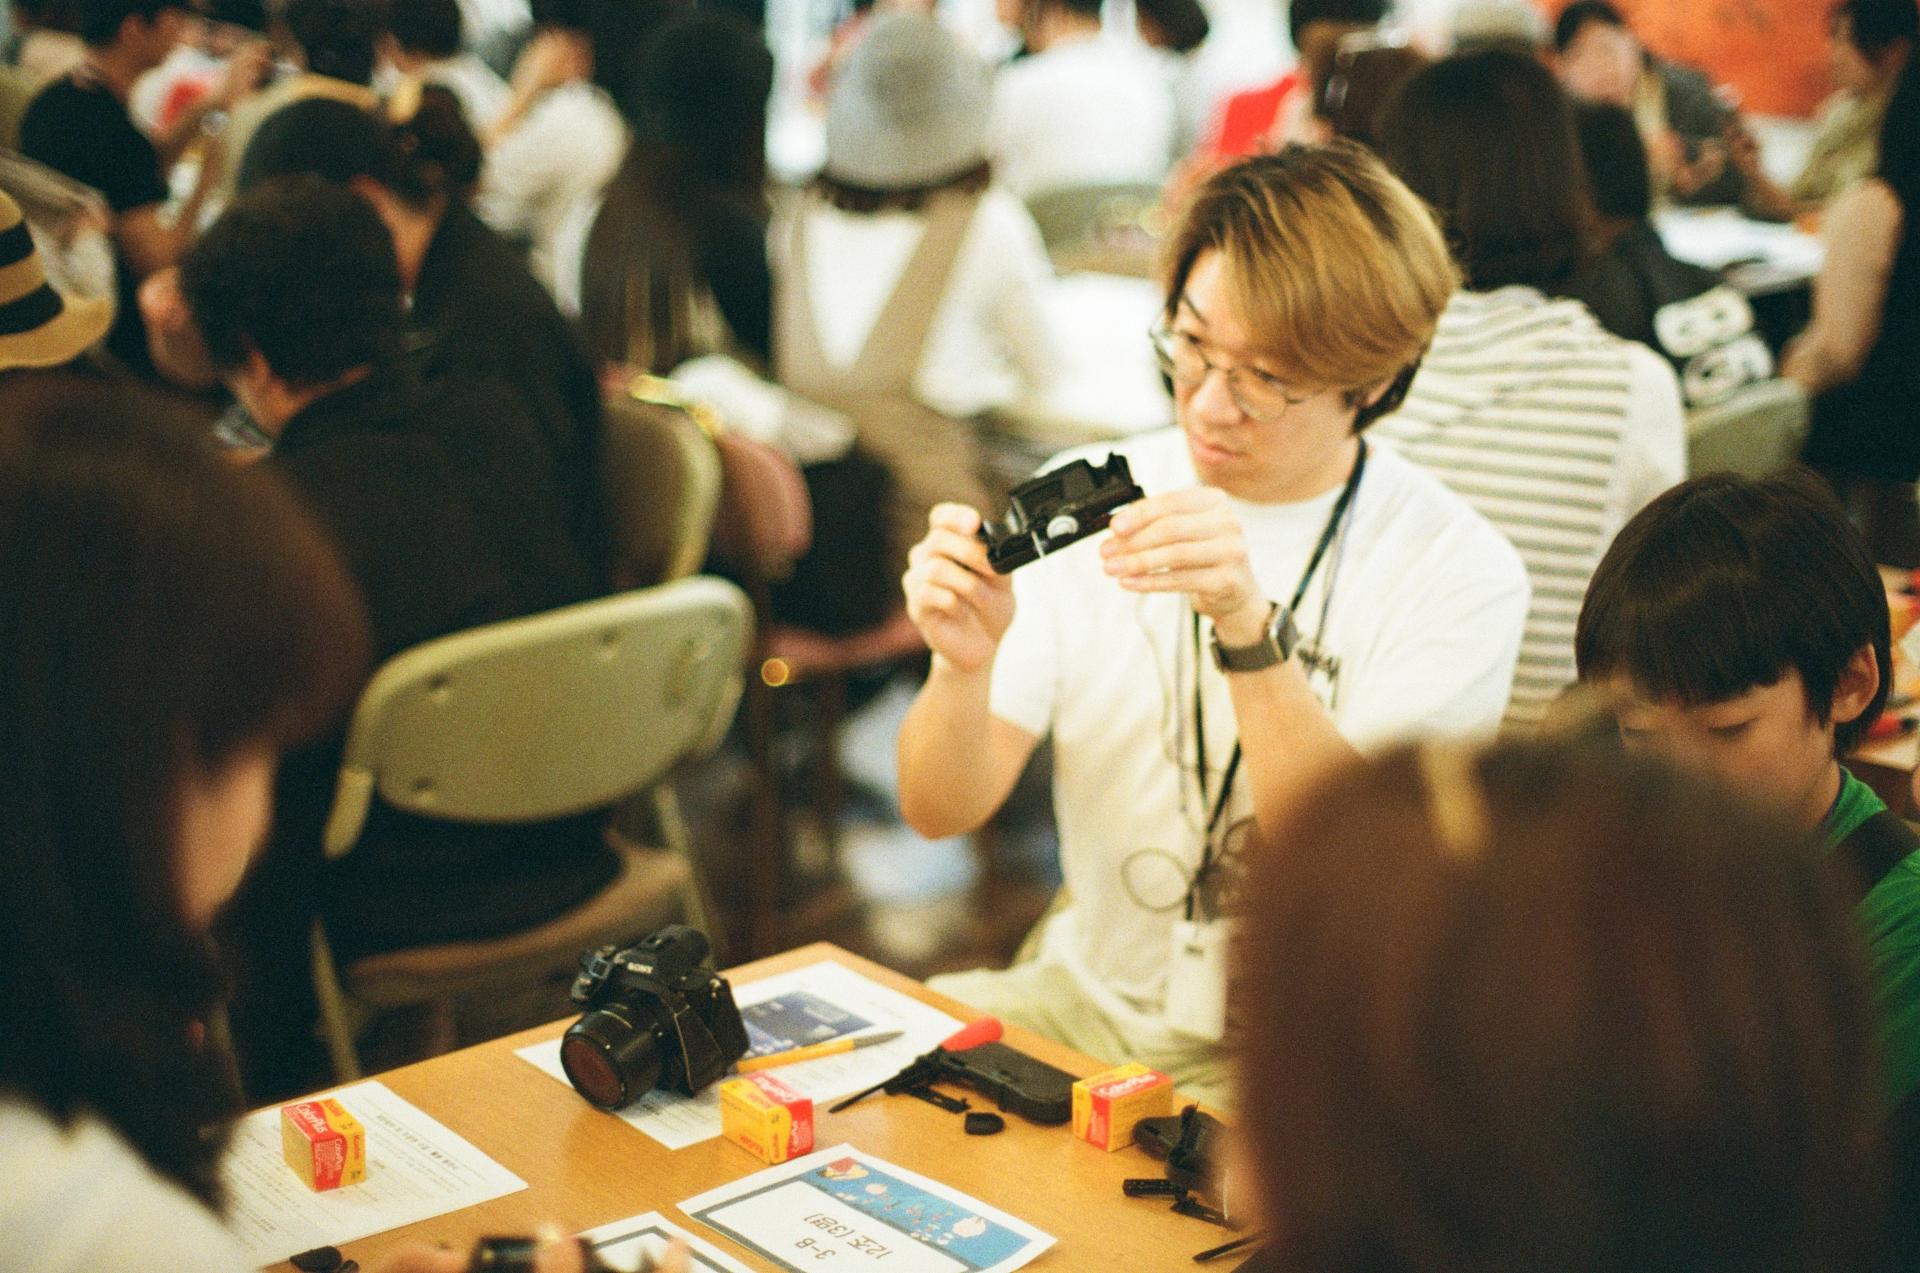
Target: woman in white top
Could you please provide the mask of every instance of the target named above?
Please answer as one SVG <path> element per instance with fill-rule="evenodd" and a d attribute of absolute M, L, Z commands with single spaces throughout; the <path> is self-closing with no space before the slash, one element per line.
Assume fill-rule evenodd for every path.
<path fill-rule="evenodd" d="M 1180 117 L 1174 92 L 1155 52 L 1133 36 L 1103 34 L 1100 15 L 1103 0 L 1000 0 L 1001 21 L 1019 30 L 1028 52 L 1000 71 L 994 88 L 990 147 L 998 175 L 1007 188 L 1026 200 L 1053 190 L 1123 183 L 1159 184 L 1165 177 L 1173 158 Z"/>
<path fill-rule="evenodd" d="M 861 446 L 892 470 L 899 489 L 890 509 L 897 558 L 920 536 L 932 505 L 943 500 L 983 501 L 971 417 L 1010 402 L 1050 380 L 1058 360 L 1040 299 L 1051 273 L 1037 229 L 1022 204 L 993 185 L 986 157 L 987 82 L 985 69 L 930 17 L 896 12 L 877 18 L 837 81 L 827 120 L 828 161 L 820 179 L 787 221 L 774 229 L 774 354 L 778 378 L 792 390 L 848 414 L 854 421 Z"/>
<path fill-rule="evenodd" d="M 1451 57 L 1410 79 L 1382 119 L 1382 153 L 1400 177 L 1439 212 L 1467 283 L 1446 312 L 1403 408 L 1377 425 L 1374 434 L 1446 482 L 1508 537 L 1527 564 L 1533 595 L 1505 726 L 1530 729 L 1575 676 L 1572 632 L 1588 580 L 1619 528 L 1653 497 L 1685 476 L 1685 423 L 1678 382 L 1670 365 L 1649 348 L 1610 335 L 1579 301 L 1552 298 L 1570 285 L 1591 252 L 1594 217 L 1570 102 L 1550 73 L 1531 57 L 1498 50 Z"/>
<path fill-rule="evenodd" d="M 0 793 L 0 1020 L 0 1273 L 122 1273 L 158 1269 L 237 1273 L 252 1264 L 220 1219 L 222 1128 L 240 1103 L 205 1029 L 223 990 L 209 929 L 264 837 L 278 752 L 342 711 L 364 674 L 368 640 L 360 599 L 323 531 L 266 467 L 236 468 L 207 446 L 203 428 L 142 391 L 58 374 L 0 384 L 0 750 L 8 773 Z M 376 1266 L 381 1273 L 459 1273 L 466 1256 L 411 1247 Z M 540 1267 L 544 1273 L 579 1269 L 578 1246 L 561 1243 Z"/>

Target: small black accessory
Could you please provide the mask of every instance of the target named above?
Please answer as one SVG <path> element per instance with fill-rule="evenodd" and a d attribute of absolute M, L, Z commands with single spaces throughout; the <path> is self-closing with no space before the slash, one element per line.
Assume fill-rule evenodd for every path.
<path fill-rule="evenodd" d="M 342 1254 L 338 1248 L 333 1246 L 323 1246 L 293 1255 L 290 1260 L 294 1267 L 302 1273 L 338 1273 L 345 1262 Z"/>
<path fill-rule="evenodd" d="M 1006 1125 L 1003 1117 L 996 1113 L 984 1111 L 973 1111 L 966 1114 L 964 1124 L 965 1133 L 971 1136 L 986 1136 L 996 1134 L 1003 1131 Z"/>
<path fill-rule="evenodd" d="M 1063 1124 L 1071 1120 L 1073 1076 L 1000 1042 L 989 1042 L 970 1049 L 948 1053 L 944 1060 L 942 1076 L 974 1088 L 1004 1110 L 1041 1125 Z"/>
<path fill-rule="evenodd" d="M 693 1095 L 723 1075 L 746 1051 L 750 1042 L 727 980 L 703 965 L 711 950 L 707 937 L 689 926 L 671 925 L 629 947 L 605 946 L 584 954 L 570 994 L 574 1002 L 590 1009 L 562 1036 L 561 1059 L 570 1082 L 594 1105 L 609 1110 L 621 1108 L 656 1087 Z"/>
<path fill-rule="evenodd" d="M 829 1109 L 837 1113 L 876 1090 L 892 1095 L 908 1094 L 960 1113 L 968 1107 L 965 1102 L 933 1090 L 935 1084 L 951 1082 L 968 1085 L 995 1103 L 1001 1109 L 1042 1125 L 1063 1124 L 1071 1118 L 1073 1076 L 995 1040 L 955 1051 L 942 1047 L 921 1056 L 877 1089 L 854 1094 Z"/>
<path fill-rule="evenodd" d="M 978 537 L 987 545 L 989 560 L 997 574 L 1005 574 L 1107 528 L 1114 510 L 1144 497 L 1144 491 L 1133 481 L 1126 457 L 1112 453 L 1104 464 L 1097 466 L 1086 460 L 1077 460 L 1042 474 L 1020 485 L 1010 494 L 1008 511 L 998 520 L 982 524 Z"/>
<path fill-rule="evenodd" d="M 923 1085 L 905 1089 L 905 1094 L 951 1113 L 964 1114 L 970 1111 L 971 1105 L 965 1100 Z"/>
<path fill-rule="evenodd" d="M 1291 609 L 1276 601 L 1271 608 L 1266 628 L 1261 638 L 1250 646 L 1228 647 L 1221 643 L 1216 630 L 1212 638 L 1212 655 L 1217 668 L 1224 673 L 1243 673 L 1260 671 L 1286 662 L 1299 644 L 1300 636 Z"/>
<path fill-rule="evenodd" d="M 1242 1236 L 1198 1253 L 1192 1258 L 1194 1263 L 1206 1263 L 1241 1250 L 1250 1245 L 1261 1240 L 1265 1236 L 1262 1232 Z"/>
<path fill-rule="evenodd" d="M 1218 1157 L 1225 1135 L 1224 1124 L 1190 1104 L 1178 1118 L 1145 1119 L 1133 1129 L 1135 1142 L 1156 1157 L 1163 1157 L 1167 1163 L 1165 1179 L 1136 1178 L 1123 1181 L 1123 1193 L 1129 1197 L 1172 1197 L 1172 1211 L 1231 1229 L 1237 1227 L 1222 1209 L 1208 1203 L 1205 1196 L 1217 1194 L 1220 1179 Z"/>

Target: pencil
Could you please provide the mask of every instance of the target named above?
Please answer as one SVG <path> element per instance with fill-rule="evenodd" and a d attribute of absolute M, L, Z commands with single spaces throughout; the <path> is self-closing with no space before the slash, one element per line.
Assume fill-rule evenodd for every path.
<path fill-rule="evenodd" d="M 901 1037 L 903 1031 L 893 1030 L 868 1035 L 849 1037 L 742 1060 L 735 1067 L 742 1074 L 844 1053 L 869 1046 L 890 1042 Z"/>

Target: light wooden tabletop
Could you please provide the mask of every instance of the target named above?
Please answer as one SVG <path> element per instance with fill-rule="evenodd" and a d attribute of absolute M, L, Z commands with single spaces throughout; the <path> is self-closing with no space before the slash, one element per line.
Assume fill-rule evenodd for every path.
<path fill-rule="evenodd" d="M 546 1220 L 580 1231 L 655 1209 L 759 1269 L 772 1265 L 685 1217 L 678 1203 L 763 1168 L 755 1158 L 721 1138 L 673 1152 L 615 1117 L 592 1108 L 572 1090 L 514 1055 L 515 1049 L 558 1036 L 565 1020 L 376 1076 L 388 1087 L 463 1136 L 528 1183 L 526 1191 L 340 1247 L 363 1268 L 404 1241 L 445 1242 L 465 1250 L 481 1235 L 525 1234 Z M 875 1095 L 839 1115 L 816 1110 L 816 1146 L 846 1143 L 964 1191 L 1052 1234 L 1058 1243 L 1030 1267 L 1062 1273 L 1233 1268 L 1232 1258 L 1194 1267 L 1190 1257 L 1233 1236 L 1207 1222 L 1171 1214 L 1166 1200 L 1125 1198 L 1120 1183 L 1129 1176 L 1163 1176 L 1163 1166 L 1136 1148 L 1109 1153 L 1077 1140 L 1065 1126 L 1042 1128 L 1008 1115 L 1006 1131 L 989 1137 L 965 1136 L 959 1117 L 910 1097 Z M 823 960 L 832 960 L 966 1020 L 980 1014 L 891 971 L 823 942 L 743 966 L 727 974 L 738 984 Z M 1025 1030 L 1008 1029 L 1007 1043 L 1077 1076 L 1108 1066 Z M 992 1107 L 976 1095 L 975 1108 Z"/>

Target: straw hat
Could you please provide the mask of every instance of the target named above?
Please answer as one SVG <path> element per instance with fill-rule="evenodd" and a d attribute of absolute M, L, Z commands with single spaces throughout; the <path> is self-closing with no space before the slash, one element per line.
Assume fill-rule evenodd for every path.
<path fill-rule="evenodd" d="M 895 12 L 876 17 L 836 80 L 827 114 L 827 177 L 846 185 L 877 191 L 909 190 L 935 185 L 981 164 L 986 158 L 989 85 L 987 69 L 932 18 L 917 13 Z"/>
<path fill-rule="evenodd" d="M 105 336 L 114 316 L 114 303 L 107 298 L 81 299 L 65 297 L 48 284 L 44 267 L 20 209 L 11 197 L 0 191 L 0 370 L 57 366 L 74 359 Z"/>

